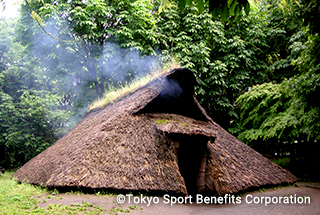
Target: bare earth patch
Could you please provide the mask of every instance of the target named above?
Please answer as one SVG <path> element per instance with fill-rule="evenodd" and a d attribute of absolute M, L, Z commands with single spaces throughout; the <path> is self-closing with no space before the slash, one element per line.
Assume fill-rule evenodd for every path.
<path fill-rule="evenodd" d="M 172 206 L 164 203 L 165 200 L 161 197 L 159 197 L 160 203 L 147 205 L 148 204 L 136 204 L 131 201 L 130 203 L 127 201 L 121 205 L 117 203 L 116 196 L 93 195 L 87 194 L 74 194 L 68 193 L 53 195 L 34 196 L 35 199 L 39 200 L 39 207 L 45 207 L 51 204 L 60 204 L 64 205 L 81 204 L 85 201 L 99 207 L 103 210 L 101 214 L 120 214 L 125 213 L 114 209 L 124 209 L 121 211 L 126 211 L 131 214 L 199 214 L 203 215 L 210 214 L 221 214 L 225 215 L 244 214 L 286 214 L 291 215 L 302 214 L 306 215 L 307 214 L 313 215 L 320 214 L 320 188 L 319 184 L 305 183 L 300 183 L 300 187 L 288 187 L 273 189 L 268 189 L 262 192 L 258 191 L 248 193 L 241 195 L 241 204 L 197 204 L 194 200 L 192 204 L 176 204 Z M 264 203 L 255 204 L 246 202 L 246 198 L 249 194 L 253 197 L 284 197 L 292 195 L 298 197 L 310 197 L 310 204 L 274 204 L 270 203 L 266 207 Z"/>

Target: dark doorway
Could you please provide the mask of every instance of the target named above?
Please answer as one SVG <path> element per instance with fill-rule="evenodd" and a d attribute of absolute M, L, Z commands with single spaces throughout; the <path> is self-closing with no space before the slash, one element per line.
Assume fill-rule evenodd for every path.
<path fill-rule="evenodd" d="M 185 181 L 185 184 L 189 195 L 194 195 L 203 191 L 205 186 L 205 179 L 206 159 L 207 143 L 210 138 L 205 136 L 199 135 L 174 134 L 173 134 L 168 135 L 175 143 L 175 152 L 180 172 Z"/>

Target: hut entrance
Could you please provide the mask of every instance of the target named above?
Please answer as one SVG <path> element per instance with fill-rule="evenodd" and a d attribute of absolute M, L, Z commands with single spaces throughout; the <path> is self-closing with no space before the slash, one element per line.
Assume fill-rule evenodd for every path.
<path fill-rule="evenodd" d="M 206 186 L 205 176 L 206 174 L 207 152 L 207 142 L 209 141 L 209 137 L 198 135 L 174 134 L 168 136 L 174 141 L 175 145 L 175 153 L 180 172 L 185 181 L 185 184 L 189 195 L 192 195 L 205 192 Z"/>

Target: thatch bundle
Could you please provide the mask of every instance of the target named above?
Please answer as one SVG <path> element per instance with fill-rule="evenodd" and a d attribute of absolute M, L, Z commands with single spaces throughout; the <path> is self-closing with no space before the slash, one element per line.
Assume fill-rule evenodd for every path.
<path fill-rule="evenodd" d="M 173 192 L 178 194 L 209 193 L 215 195 L 234 194 L 253 187 L 294 183 L 297 179 L 291 173 L 268 160 L 245 144 L 238 140 L 210 119 L 194 97 L 193 87 L 195 79 L 191 71 L 184 69 L 176 69 L 141 88 L 104 107 L 88 112 L 82 121 L 67 134 L 46 150 L 28 162 L 13 175 L 17 180 L 39 185 L 54 187 L 71 187 L 103 188 L 128 190 Z"/>

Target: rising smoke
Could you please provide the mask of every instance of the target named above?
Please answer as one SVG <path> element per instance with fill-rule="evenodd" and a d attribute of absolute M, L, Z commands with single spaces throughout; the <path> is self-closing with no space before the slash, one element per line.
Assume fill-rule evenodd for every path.
<path fill-rule="evenodd" d="M 90 104 L 95 100 L 102 97 L 105 91 L 130 82 L 137 78 L 150 74 L 159 64 L 159 60 L 154 56 L 144 56 L 137 50 L 133 48 L 124 49 L 115 43 L 107 42 L 102 45 L 99 45 L 88 40 L 83 40 L 72 42 L 61 42 L 42 32 L 40 28 L 35 28 L 35 34 L 31 39 L 32 47 L 29 51 L 29 55 L 36 59 L 39 69 L 39 73 L 46 75 L 40 77 L 45 81 L 36 80 L 39 82 L 45 82 L 49 87 L 45 88 L 52 93 L 61 95 L 60 103 L 62 107 L 56 107 L 70 112 L 69 120 L 65 124 L 65 133 L 67 132 L 82 119 L 87 111 Z M 62 30 L 67 28 L 62 27 L 58 28 L 57 19 L 53 18 L 46 22 L 46 30 L 55 37 L 65 40 L 73 39 L 75 35 L 65 34 L 61 34 Z M 38 86 L 43 89 L 45 86 Z"/>

